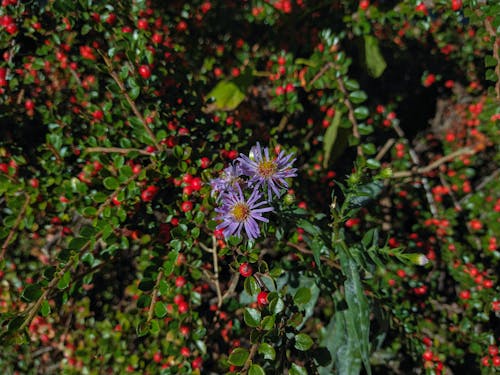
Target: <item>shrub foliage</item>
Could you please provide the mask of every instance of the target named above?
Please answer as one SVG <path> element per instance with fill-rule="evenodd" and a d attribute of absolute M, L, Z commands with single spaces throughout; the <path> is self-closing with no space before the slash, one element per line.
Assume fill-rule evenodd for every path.
<path fill-rule="evenodd" d="M 500 366 L 498 351 L 500 304 L 498 235 L 500 231 L 499 145 L 500 101 L 500 3 L 487 0 L 361 0 L 291 0 L 135 1 L 3 0 L 0 9 L 0 301 L 2 350 L 0 364 L 5 373 L 166 374 L 207 373 L 275 374 L 444 373 L 494 373 Z M 241 224 L 255 207 L 228 204 L 230 194 L 245 202 L 261 181 L 261 207 L 270 207 L 252 230 Z M 245 172 L 220 189 L 231 167 L 247 167 Z M 269 150 L 259 165 L 256 143 Z M 241 230 L 228 230 L 228 222 L 239 221 Z M 251 176 L 278 176 L 274 182 Z M 259 167 L 250 174 L 249 166 L 256 160 Z M 240 193 L 223 191 L 240 185 Z"/>

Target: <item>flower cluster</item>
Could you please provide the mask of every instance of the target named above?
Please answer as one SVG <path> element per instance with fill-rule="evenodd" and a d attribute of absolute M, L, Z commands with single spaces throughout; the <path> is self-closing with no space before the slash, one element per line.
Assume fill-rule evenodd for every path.
<path fill-rule="evenodd" d="M 278 198 L 282 195 L 282 190 L 288 188 L 287 178 L 296 177 L 296 168 L 291 168 L 294 161 L 293 154 L 286 154 L 282 151 L 275 157 L 271 157 L 268 148 L 262 149 L 258 142 L 251 150 L 249 156 L 241 154 L 234 162 L 224 170 L 220 177 L 211 180 L 212 193 L 220 204 L 215 210 L 218 214 L 215 219 L 222 222 L 216 227 L 223 230 L 225 238 L 235 235 L 240 237 L 243 228 L 250 241 L 260 236 L 260 231 L 257 221 L 269 222 L 262 214 L 275 210 L 269 205 L 274 196 Z M 267 192 L 267 200 L 263 200 L 263 191 Z"/>

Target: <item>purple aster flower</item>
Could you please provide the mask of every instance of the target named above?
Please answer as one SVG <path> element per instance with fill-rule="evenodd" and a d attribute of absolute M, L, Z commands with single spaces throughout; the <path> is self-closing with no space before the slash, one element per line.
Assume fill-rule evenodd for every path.
<path fill-rule="evenodd" d="M 235 187 L 240 185 L 243 181 L 240 177 L 243 173 L 238 163 L 235 163 L 225 168 L 220 177 L 211 180 L 212 196 L 219 193 L 218 199 L 220 199 L 222 194 L 231 191 L 235 191 Z"/>
<path fill-rule="evenodd" d="M 265 212 L 273 211 L 273 207 L 261 207 L 268 202 L 264 201 L 258 202 L 261 197 L 260 193 L 256 188 L 246 201 L 241 188 L 237 183 L 237 191 L 231 190 L 222 195 L 222 207 L 214 209 L 220 214 L 214 219 L 223 221 L 215 229 L 223 229 L 224 236 L 227 238 L 234 234 L 240 238 L 242 229 L 244 229 L 249 239 L 254 239 L 260 236 L 260 230 L 257 221 L 268 222 L 268 219 L 261 215 Z"/>
<path fill-rule="evenodd" d="M 278 198 L 281 195 L 280 188 L 288 188 L 288 184 L 285 178 L 295 177 L 297 168 L 292 168 L 295 159 L 291 159 L 293 154 L 286 155 L 282 150 L 276 158 L 271 158 L 267 147 L 262 150 L 258 142 L 251 150 L 250 155 L 254 154 L 252 159 L 245 155 L 241 154 L 237 160 L 241 163 L 241 168 L 244 174 L 250 177 L 249 185 L 257 188 L 266 185 L 268 190 L 268 200 L 272 199 L 272 191 Z"/>

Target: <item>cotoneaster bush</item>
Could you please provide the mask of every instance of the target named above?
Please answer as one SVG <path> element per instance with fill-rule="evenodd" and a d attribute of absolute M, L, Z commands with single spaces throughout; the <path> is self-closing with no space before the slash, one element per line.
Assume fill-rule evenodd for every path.
<path fill-rule="evenodd" d="M 498 280 L 500 217 L 499 161 L 500 81 L 500 4 L 486 0 L 387 1 L 309 0 L 197 1 L 131 1 L 114 3 L 58 0 L 29 2 L 5 0 L 0 3 L 0 213 L 0 299 L 2 352 L 0 366 L 6 374 L 62 373 L 157 374 L 220 373 L 262 374 L 495 373 L 500 367 L 498 348 L 500 304 Z"/>

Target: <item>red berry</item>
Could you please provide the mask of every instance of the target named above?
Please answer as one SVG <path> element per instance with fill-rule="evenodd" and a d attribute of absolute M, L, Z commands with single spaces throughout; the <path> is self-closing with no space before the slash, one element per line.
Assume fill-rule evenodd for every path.
<path fill-rule="evenodd" d="M 189 310 L 189 306 L 186 301 L 181 301 L 178 305 L 178 309 L 179 313 L 183 314 L 187 312 Z"/>
<path fill-rule="evenodd" d="M 202 169 L 206 169 L 209 165 L 210 163 L 210 159 L 207 157 L 202 157 L 200 160 L 200 166 Z"/>
<path fill-rule="evenodd" d="M 149 66 L 147 65 L 141 65 L 138 71 L 142 78 L 146 79 L 150 78 L 151 74 L 151 70 Z"/>
<path fill-rule="evenodd" d="M 153 357 L 153 361 L 157 363 L 161 362 L 162 358 L 162 356 L 160 352 L 155 352 L 157 353 L 154 353 Z"/>
<path fill-rule="evenodd" d="M 176 287 L 180 288 L 186 284 L 186 279 L 182 276 L 178 276 L 175 281 L 175 283 Z"/>
<path fill-rule="evenodd" d="M 184 201 L 181 205 L 181 210 L 184 212 L 188 212 L 192 210 L 193 206 L 192 202 L 190 201 Z"/>
<path fill-rule="evenodd" d="M 428 350 L 427 350 L 423 353 L 422 358 L 426 361 L 432 361 L 433 359 L 433 355 L 432 351 Z"/>
<path fill-rule="evenodd" d="M 140 20 L 139 18 L 137 25 L 138 29 L 145 30 L 149 29 L 148 28 L 148 21 L 146 19 L 142 18 Z"/>
<path fill-rule="evenodd" d="M 28 111 L 34 110 L 35 106 L 34 102 L 30 99 L 29 99 L 25 101 L 25 109 Z"/>
<path fill-rule="evenodd" d="M 181 355 L 185 357 L 189 357 L 191 353 L 189 348 L 187 347 L 182 347 L 180 350 Z"/>
<path fill-rule="evenodd" d="M 498 367 L 500 367 L 500 357 L 498 356 L 494 356 L 492 359 L 493 366 Z"/>
<path fill-rule="evenodd" d="M 462 5 L 462 0 L 452 0 L 451 5 L 453 11 L 457 11 L 461 9 Z"/>
<path fill-rule="evenodd" d="M 257 302 L 260 307 L 264 306 L 268 304 L 268 298 L 267 300 L 268 294 L 268 293 L 264 291 L 262 291 L 258 294 L 257 298 Z"/>
<path fill-rule="evenodd" d="M 369 0 L 361 0 L 359 4 L 359 8 L 363 10 L 366 10 L 370 5 L 370 4 Z"/>
<path fill-rule="evenodd" d="M 251 265 L 245 262 L 246 263 L 242 263 L 239 267 L 239 272 L 243 277 L 247 277 L 251 276 L 253 271 Z"/>

